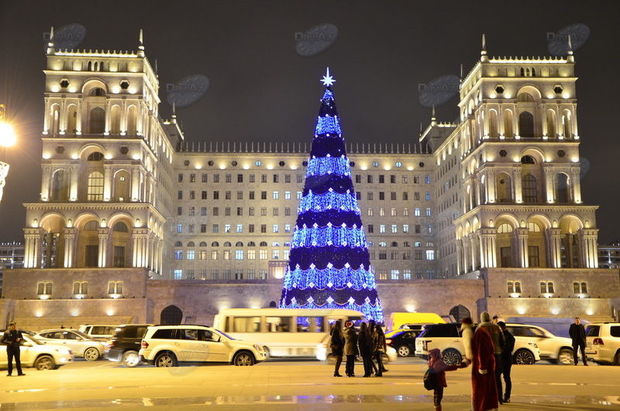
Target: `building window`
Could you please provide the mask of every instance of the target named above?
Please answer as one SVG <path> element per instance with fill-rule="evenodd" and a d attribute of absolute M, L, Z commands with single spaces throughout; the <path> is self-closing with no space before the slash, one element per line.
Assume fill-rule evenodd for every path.
<path fill-rule="evenodd" d="M 274 200 L 278 200 L 279 198 L 279 193 L 278 191 L 274 191 L 272 194 L 272 199 Z"/>
<path fill-rule="evenodd" d="M 178 175 L 178 181 L 179 183 L 183 182 L 183 174 L 181 173 L 179 174 Z"/>
<path fill-rule="evenodd" d="M 414 216 L 420 216 L 421 214 L 421 209 L 419 208 L 415 208 L 414 211 Z"/>
<path fill-rule="evenodd" d="M 215 233 L 219 233 L 219 224 L 213 224 L 212 227 L 212 232 Z"/>
<path fill-rule="evenodd" d="M 540 290 L 541 294 L 553 294 L 554 292 L 554 286 L 553 282 L 549 282 L 541 281 L 540 284 Z"/>
<path fill-rule="evenodd" d="M 539 247 L 537 246 L 528 246 L 528 266 L 531 267 L 540 267 L 539 251 Z"/>
<path fill-rule="evenodd" d="M 509 294 L 521 294 L 521 282 L 519 281 L 508 281 L 507 284 L 507 290 Z"/>
<path fill-rule="evenodd" d="M 87 201 L 103 201 L 104 176 L 102 172 L 96 171 L 92 171 L 88 176 Z"/>
<path fill-rule="evenodd" d="M 82 297 L 87 295 L 88 293 L 88 283 L 85 281 L 77 281 L 73 283 L 73 295 L 77 297 Z"/>
<path fill-rule="evenodd" d="M 409 233 L 409 226 L 408 224 L 404 224 L 403 227 L 403 233 Z"/>
<path fill-rule="evenodd" d="M 182 279 L 182 270 L 180 269 L 175 269 L 173 273 L 175 281 L 176 280 Z"/>
<path fill-rule="evenodd" d="M 536 177 L 530 174 L 527 174 L 522 177 L 522 185 L 523 203 L 537 203 L 537 184 Z"/>
<path fill-rule="evenodd" d="M 391 232 L 393 233 L 397 233 L 398 231 L 398 226 L 396 224 L 392 224 L 391 227 Z"/>
<path fill-rule="evenodd" d="M 237 224 L 236 227 L 236 233 L 242 233 L 243 231 L 243 224 Z"/>
<path fill-rule="evenodd" d="M 175 256 L 175 260 L 182 260 L 183 258 L 183 251 L 181 250 L 175 250 L 174 254 Z"/>
<path fill-rule="evenodd" d="M 573 284 L 574 294 L 580 295 L 584 295 L 588 293 L 587 284 L 586 282 L 574 282 Z"/>
<path fill-rule="evenodd" d="M 267 251 L 268 250 L 263 249 L 259 250 L 259 259 L 262 260 L 267 260 L 268 256 Z"/>
<path fill-rule="evenodd" d="M 177 224 L 177 225 L 176 229 L 177 233 L 182 233 L 183 231 L 183 225 L 181 224 Z"/>
<path fill-rule="evenodd" d="M 286 233 L 290 233 L 291 231 L 291 225 L 289 224 L 285 224 L 284 226 L 284 230 Z"/>
<path fill-rule="evenodd" d="M 400 271 L 398 270 L 391 270 L 390 275 L 391 280 L 399 280 L 400 278 Z"/>
<path fill-rule="evenodd" d="M 195 258 L 195 250 L 188 250 L 186 254 L 186 259 L 189 260 L 194 260 Z"/>
<path fill-rule="evenodd" d="M 378 232 L 383 233 L 387 232 L 386 231 L 386 228 L 384 224 L 381 224 L 380 227 L 380 231 Z"/>
<path fill-rule="evenodd" d="M 296 194 L 296 198 L 297 200 L 301 200 L 302 198 L 302 193 L 301 191 L 297 191 Z"/>
<path fill-rule="evenodd" d="M 272 259 L 277 260 L 275 259 L 280 259 L 280 250 L 276 249 L 272 250 Z"/>
<path fill-rule="evenodd" d="M 123 294 L 123 281 L 109 281 L 108 284 L 108 294 L 111 296 L 119 296 Z"/>
<path fill-rule="evenodd" d="M 208 174 L 203 173 L 201 177 L 202 177 L 202 183 L 207 183 L 208 181 Z"/>
<path fill-rule="evenodd" d="M 278 233 L 279 232 L 279 228 L 278 224 L 273 224 L 272 228 L 272 232 L 274 233 Z"/>
<path fill-rule="evenodd" d="M 192 183 L 196 182 L 196 174 L 190 174 L 190 182 Z"/>
<path fill-rule="evenodd" d="M 435 251 L 433 250 L 426 250 L 426 259 L 430 261 L 431 261 L 435 259 Z"/>
<path fill-rule="evenodd" d="M 256 258 L 256 250 L 248 250 L 247 255 L 247 259 L 250 260 L 255 260 Z"/>
<path fill-rule="evenodd" d="M 231 231 L 231 224 L 225 224 L 224 227 L 224 233 L 230 233 Z"/>
<path fill-rule="evenodd" d="M 244 251 L 242 250 L 235 250 L 235 260 L 243 260 L 244 258 Z"/>
<path fill-rule="evenodd" d="M 37 295 L 40 296 L 50 296 L 52 293 L 52 282 L 39 282 L 37 285 Z"/>
<path fill-rule="evenodd" d="M 286 200 L 290 200 L 291 198 L 291 193 L 290 191 L 286 191 L 284 194 L 284 199 Z"/>

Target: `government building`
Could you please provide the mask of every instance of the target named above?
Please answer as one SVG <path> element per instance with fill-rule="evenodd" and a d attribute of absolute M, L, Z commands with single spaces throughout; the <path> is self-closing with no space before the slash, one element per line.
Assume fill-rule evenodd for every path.
<path fill-rule="evenodd" d="M 92 323 L 171 322 L 211 323 L 214 314 L 225 307 L 269 307 L 278 302 L 303 186 L 310 144 L 288 142 L 188 141 L 173 114 L 167 121 L 159 118 L 159 80 L 150 63 L 141 37 L 136 51 L 55 49 L 53 35 L 48 46 L 45 75 L 41 197 L 25 204 L 24 268 L 5 271 L 0 313 L 2 320 L 15 319 L 25 328 Z M 620 305 L 619 269 L 598 269 L 596 206 L 587 204 L 581 195 L 575 64 L 573 52 L 564 57 L 490 57 L 483 45 L 478 61 L 461 80 L 457 122 L 441 122 L 433 115 L 427 127 L 409 143 L 347 143 L 347 150 L 379 292 L 386 314 L 399 311 L 430 311 L 459 318 L 486 310 L 507 317 L 581 316 L 593 320 L 613 320 Z M 592 136 L 585 135 L 586 144 L 592 144 Z"/>

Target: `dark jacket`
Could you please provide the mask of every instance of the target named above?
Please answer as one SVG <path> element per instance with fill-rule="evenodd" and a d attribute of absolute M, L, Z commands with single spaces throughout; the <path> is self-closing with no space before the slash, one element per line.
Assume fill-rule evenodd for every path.
<path fill-rule="evenodd" d="M 515 343 L 515 339 L 513 335 L 507 330 L 503 330 L 503 335 L 504 343 L 502 351 L 502 358 L 508 359 L 512 359 L 512 354 L 514 350 Z"/>
<path fill-rule="evenodd" d="M 336 329 L 332 329 L 331 334 L 330 347 L 333 354 L 338 356 L 342 356 L 345 343 L 344 335 L 342 334 L 341 330 L 336 331 Z"/>
<path fill-rule="evenodd" d="M 344 355 L 358 355 L 357 342 L 357 332 L 354 327 L 350 327 L 345 329 L 344 333 L 345 341 L 344 351 Z"/>
<path fill-rule="evenodd" d="M 7 345 L 7 348 L 18 348 L 21 342 L 23 342 L 23 336 L 20 330 L 7 330 L 3 333 L 2 340 L 1 338 L 2 343 Z"/>
<path fill-rule="evenodd" d="M 360 332 L 358 339 L 359 351 L 362 356 L 367 356 L 373 354 L 373 339 L 371 334 L 367 331 L 365 332 Z"/>
<path fill-rule="evenodd" d="M 569 329 L 569 335 L 572 340 L 573 344 L 585 344 L 586 340 L 586 337 L 585 328 L 582 324 L 578 324 L 572 323 Z"/>

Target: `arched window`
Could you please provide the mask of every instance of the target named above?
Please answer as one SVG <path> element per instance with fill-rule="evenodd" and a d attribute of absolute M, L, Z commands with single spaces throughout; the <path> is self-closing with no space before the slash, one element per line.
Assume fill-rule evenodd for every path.
<path fill-rule="evenodd" d="M 494 110 L 490 110 L 489 113 L 489 136 L 492 137 L 498 137 L 498 119 L 497 112 Z"/>
<path fill-rule="evenodd" d="M 86 231 L 97 231 L 99 227 L 98 221 L 92 220 L 84 224 L 83 230 Z"/>
<path fill-rule="evenodd" d="M 127 130 L 126 134 L 129 135 L 136 135 L 137 133 L 137 112 L 136 107 L 132 105 L 132 106 L 129 107 L 127 115 Z"/>
<path fill-rule="evenodd" d="M 176 242 L 175 243 L 175 247 L 182 247 L 182 242 L 178 241 Z"/>
<path fill-rule="evenodd" d="M 568 176 L 563 173 L 558 173 L 555 178 L 555 196 L 556 202 L 561 203 L 566 203 L 570 202 L 570 196 Z"/>
<path fill-rule="evenodd" d="M 195 243 L 193 241 L 189 241 L 187 244 L 187 247 L 195 247 Z"/>
<path fill-rule="evenodd" d="M 68 198 L 68 179 L 65 170 L 61 169 L 55 172 L 53 176 L 52 180 L 51 201 L 55 202 L 66 201 Z"/>
<path fill-rule="evenodd" d="M 519 114 L 519 135 L 522 137 L 534 137 L 534 116 L 529 111 L 525 111 Z"/>
<path fill-rule="evenodd" d="M 511 178 L 507 173 L 502 173 L 497 176 L 496 193 L 497 191 L 496 197 L 496 201 L 500 203 L 507 203 L 513 201 L 512 194 L 512 189 Z"/>
<path fill-rule="evenodd" d="M 214 247 L 219 247 L 219 243 L 217 241 L 213 241 L 215 242 L 212 242 L 211 246 Z"/>
<path fill-rule="evenodd" d="M 203 241 L 202 240 L 199 244 L 199 247 L 207 247 L 207 243 Z"/>
<path fill-rule="evenodd" d="M 555 119 L 555 114 L 552 110 L 548 110 L 547 113 L 547 120 L 546 118 L 547 124 L 547 135 L 550 137 L 556 137 L 557 132 L 556 128 Z"/>
<path fill-rule="evenodd" d="M 229 242 L 227 241 L 223 243 L 223 247 L 230 247 L 232 246 L 231 242 Z"/>
<path fill-rule="evenodd" d="M 50 129 L 51 131 L 51 135 L 54 136 L 58 135 L 58 134 L 60 130 L 60 107 L 56 104 L 54 104 L 51 109 L 51 125 Z"/>
<path fill-rule="evenodd" d="M 497 232 L 500 234 L 512 233 L 513 231 L 512 225 L 505 223 L 503 224 L 502 224 L 498 227 Z"/>
<path fill-rule="evenodd" d="M 513 129 L 513 118 L 512 111 L 508 110 L 507 109 L 504 113 L 504 135 L 507 137 L 512 137 L 514 136 Z"/>
<path fill-rule="evenodd" d="M 118 105 L 114 105 L 111 110 L 111 116 L 110 133 L 113 134 L 120 134 L 121 113 L 121 109 Z"/>
<path fill-rule="evenodd" d="M 103 97 L 106 95 L 104 89 L 100 87 L 96 87 L 92 89 L 91 90 L 89 94 L 91 96 L 99 97 Z"/>
<path fill-rule="evenodd" d="M 67 127 L 66 132 L 69 134 L 75 134 L 77 131 L 77 109 L 76 105 L 70 105 L 67 111 Z"/>
<path fill-rule="evenodd" d="M 88 175 L 87 198 L 88 201 L 103 201 L 104 177 L 103 173 L 97 171 L 93 171 Z"/>
<path fill-rule="evenodd" d="M 130 194 L 129 191 L 129 173 L 123 170 L 116 173 L 114 177 L 114 201 L 121 202 L 125 202 L 129 201 Z"/>
<path fill-rule="evenodd" d="M 512 244 L 512 239 L 513 227 L 507 223 L 503 223 L 498 226 L 497 230 L 496 245 L 498 254 L 498 261 L 499 267 L 513 267 Z"/>
<path fill-rule="evenodd" d="M 535 159 L 531 156 L 530 155 L 526 155 L 521 158 L 521 163 L 524 164 L 536 164 L 536 163 Z"/>
<path fill-rule="evenodd" d="M 95 107 L 90 111 L 89 124 L 89 132 L 95 134 L 100 134 L 104 133 L 105 129 L 105 110 L 100 107 Z"/>
<path fill-rule="evenodd" d="M 260 242 L 259 246 L 262 247 L 267 247 L 267 242 L 263 241 L 261 242 Z"/>
<path fill-rule="evenodd" d="M 87 161 L 103 161 L 104 157 L 102 153 L 98 152 L 93 152 L 87 157 Z"/>
<path fill-rule="evenodd" d="M 121 232 L 125 233 L 129 232 L 128 226 L 123 222 L 116 222 L 113 227 L 113 231 L 117 232 Z"/>
<path fill-rule="evenodd" d="M 253 241 L 249 241 L 251 242 L 248 242 L 247 246 L 250 247 L 254 247 L 256 246 L 254 242 Z"/>
<path fill-rule="evenodd" d="M 236 242 L 235 246 L 238 247 L 243 247 L 243 242 Z"/>
<path fill-rule="evenodd" d="M 537 182 L 536 178 L 531 174 L 527 174 L 522 177 L 522 195 L 524 203 L 538 203 L 537 194 Z"/>
<path fill-rule="evenodd" d="M 571 122 L 570 112 L 566 110 L 565 110 L 562 116 L 563 135 L 568 138 L 571 137 L 571 126 L 570 122 Z"/>
<path fill-rule="evenodd" d="M 517 101 L 520 102 L 534 102 L 535 100 L 535 98 L 530 94 L 526 92 L 522 92 L 524 93 L 520 93 L 517 97 Z"/>
<path fill-rule="evenodd" d="M 398 247 L 398 242 L 391 242 L 391 247 Z"/>

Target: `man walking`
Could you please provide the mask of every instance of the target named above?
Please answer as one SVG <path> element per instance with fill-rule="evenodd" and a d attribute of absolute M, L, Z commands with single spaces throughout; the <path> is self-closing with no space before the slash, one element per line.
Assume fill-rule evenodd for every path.
<path fill-rule="evenodd" d="M 19 377 L 25 375 L 22 371 L 20 357 L 20 344 L 23 340 L 23 336 L 21 332 L 16 329 L 16 323 L 13 321 L 9 323 L 9 329 L 5 331 L 1 339 L 2 343 L 7 345 L 8 368 L 8 372 L 7 376 L 11 376 L 13 368 L 12 362 L 15 357 L 16 368 Z"/>
<path fill-rule="evenodd" d="M 580 321 L 580 317 L 576 317 L 574 323 L 570 325 L 569 331 L 569 335 L 572 341 L 573 354 L 574 360 L 574 366 L 578 365 L 578 350 L 580 348 L 584 366 L 588 366 L 585 352 L 586 336 L 585 329 L 583 325 Z"/>
<path fill-rule="evenodd" d="M 497 322 L 502 331 L 504 339 L 504 345 L 502 349 L 502 373 L 505 385 L 505 389 L 503 397 L 503 403 L 509 403 L 510 401 L 512 384 L 511 380 L 512 354 L 514 350 L 515 342 L 514 336 L 507 330 L 505 322 L 501 321 Z M 502 394 L 500 391 L 498 395 L 501 400 Z"/>
<path fill-rule="evenodd" d="M 354 371 L 355 359 L 358 353 L 358 338 L 357 333 L 351 321 L 346 321 L 345 324 L 344 338 L 345 342 L 344 347 L 344 354 L 346 357 L 345 372 L 348 377 L 355 377 Z"/>

